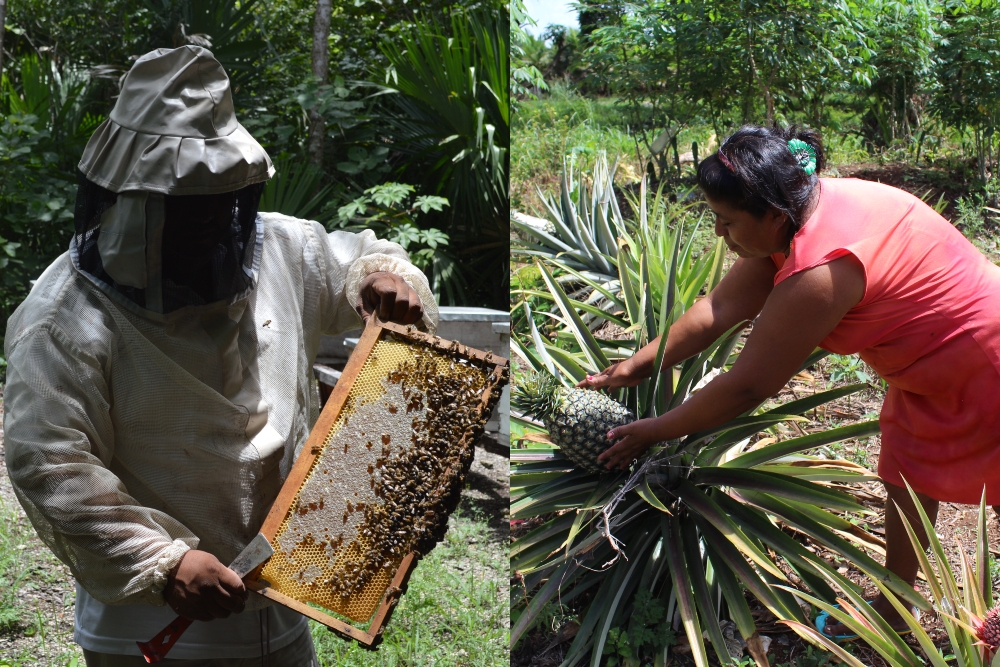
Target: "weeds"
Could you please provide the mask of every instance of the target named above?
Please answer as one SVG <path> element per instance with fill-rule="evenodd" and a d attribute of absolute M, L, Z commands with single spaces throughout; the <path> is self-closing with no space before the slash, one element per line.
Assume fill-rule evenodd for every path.
<path fill-rule="evenodd" d="M 955 203 L 956 215 L 954 223 L 967 239 L 971 242 L 992 261 L 996 262 L 1000 253 L 1000 245 L 997 238 L 997 217 L 989 215 L 998 213 L 997 204 L 1000 197 L 1000 180 L 994 178 L 988 181 L 980 191 L 971 193 L 967 196 L 958 198 Z"/>
<path fill-rule="evenodd" d="M 868 468 L 870 468 L 869 453 L 864 444 L 867 441 L 863 440 L 853 446 L 847 453 L 847 460 L 858 465 Z"/>
<path fill-rule="evenodd" d="M 652 597 L 648 590 L 644 590 L 636 595 L 633 611 L 627 630 L 620 627 L 609 631 L 608 640 L 603 651 L 604 656 L 608 654 L 607 667 L 638 664 L 645 655 L 650 657 L 655 653 L 661 653 L 676 642 L 676 635 L 665 615 L 666 609 L 663 601 Z"/>
<path fill-rule="evenodd" d="M 829 373 L 829 387 L 843 381 L 870 383 L 872 380 L 871 376 L 867 371 L 867 367 L 861 359 L 854 355 L 846 355 L 830 354 L 827 358 Z"/>
<path fill-rule="evenodd" d="M 24 552 L 30 535 L 29 531 L 14 509 L 6 505 L 0 497 L 0 633 L 7 632 L 15 628 L 22 619 L 22 613 L 18 606 L 17 593 L 22 583 L 30 571 Z"/>

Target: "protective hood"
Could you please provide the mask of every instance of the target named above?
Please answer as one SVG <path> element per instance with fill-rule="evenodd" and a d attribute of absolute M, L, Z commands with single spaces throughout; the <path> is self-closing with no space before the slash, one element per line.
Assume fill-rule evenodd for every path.
<path fill-rule="evenodd" d="M 79 167 L 88 180 L 116 193 L 135 190 L 172 195 L 212 194 L 231 191 L 269 179 L 275 172 L 267 153 L 236 119 L 228 77 L 221 65 L 207 49 L 195 46 L 184 46 L 176 49 L 157 49 L 139 58 L 125 77 L 120 95 L 108 119 L 99 126 L 85 148 Z"/>
<path fill-rule="evenodd" d="M 166 197 L 236 192 L 232 223 L 213 258 L 211 285 L 201 291 L 221 300 L 246 290 L 254 284 L 255 217 L 263 182 L 273 176 L 274 168 L 265 151 L 236 120 L 228 76 L 209 50 L 194 45 L 172 49 L 158 49 L 140 57 L 125 78 L 119 98 L 108 119 L 94 132 L 79 163 L 80 177 L 75 218 L 76 234 L 70 251 L 80 270 L 147 311 L 166 313 L 185 306 L 206 303 L 193 290 L 163 282 L 161 247 Z"/>

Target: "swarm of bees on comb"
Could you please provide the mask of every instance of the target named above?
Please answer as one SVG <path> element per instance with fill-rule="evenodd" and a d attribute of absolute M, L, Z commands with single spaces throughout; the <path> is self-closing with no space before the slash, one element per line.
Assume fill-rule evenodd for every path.
<path fill-rule="evenodd" d="M 395 329 L 381 333 L 352 383 L 321 446 L 317 447 L 309 470 L 274 535 L 267 535 L 276 551 L 259 576 L 271 589 L 301 602 L 311 602 L 355 621 L 370 619 L 406 554 L 426 555 L 446 534 L 449 514 L 457 507 L 465 475 L 472 461 L 475 446 L 507 380 L 507 360 L 411 331 L 407 334 Z M 337 390 L 349 374 L 346 368 Z"/>
<path fill-rule="evenodd" d="M 467 430 L 476 426 L 473 406 L 478 402 L 482 387 L 473 376 L 442 376 L 437 374 L 437 364 L 426 354 L 419 354 L 388 376 L 388 381 L 401 387 L 407 411 L 422 413 L 413 426 L 412 445 L 393 457 L 389 448 L 391 437 L 382 436 L 383 449 L 372 470 L 372 491 L 383 503 L 364 506 L 364 518 L 359 527 L 359 535 L 380 548 L 351 561 L 330 579 L 330 583 L 345 599 L 358 594 L 374 578 L 379 568 L 388 569 L 399 563 L 397 559 L 411 551 L 425 555 L 442 538 L 447 527 L 447 517 L 457 505 L 462 480 L 471 462 L 474 451 L 472 447 L 455 447 Z"/>

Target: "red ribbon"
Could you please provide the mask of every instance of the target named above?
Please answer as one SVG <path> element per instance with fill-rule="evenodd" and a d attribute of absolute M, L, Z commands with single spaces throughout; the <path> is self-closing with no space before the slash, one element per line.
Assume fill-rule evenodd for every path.
<path fill-rule="evenodd" d="M 735 173 L 735 170 L 732 164 L 722 151 L 720 150 L 716 153 L 720 161 L 730 172 Z"/>

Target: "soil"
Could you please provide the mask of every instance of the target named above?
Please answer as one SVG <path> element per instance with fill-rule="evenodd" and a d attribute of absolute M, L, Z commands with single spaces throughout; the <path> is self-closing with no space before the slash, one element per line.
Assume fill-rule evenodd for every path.
<path fill-rule="evenodd" d="M 511 667 L 555 667 L 561 663 L 578 626 L 573 614 L 590 600 L 584 594 L 564 616 L 554 619 L 552 626 L 534 630 L 522 639 L 511 656 Z M 772 665 L 823 667 L 822 655 L 793 633 L 776 623 L 774 617 L 752 598 L 748 597 L 761 634 L 772 639 L 767 657 Z M 877 417 L 883 398 L 882 390 L 874 388 L 834 401 L 807 415 L 812 420 L 795 426 L 806 432 L 827 429 Z M 952 566 L 960 563 L 960 550 L 974 557 L 978 507 L 941 502 L 937 523 L 937 531 Z M 834 360 L 826 359 L 793 378 L 775 399 L 784 402 L 833 387 L 829 377 L 836 368 Z M 844 459 L 875 470 L 881 438 L 876 436 L 859 441 L 855 440 L 819 448 L 808 453 L 832 459 Z M 856 496 L 875 513 L 862 525 L 877 536 L 884 535 L 884 491 L 881 483 L 874 481 L 856 485 Z M 838 565 L 841 573 L 865 588 L 867 599 L 872 599 L 878 591 L 849 561 L 821 547 L 815 550 L 818 555 Z M 936 613 L 922 613 L 921 623 L 938 646 L 950 653 L 948 639 Z M 681 628 L 677 628 L 679 643 L 671 649 L 668 665 L 683 667 L 694 664 Z M 863 664 L 878 667 L 886 664 L 874 651 L 861 642 L 854 642 L 848 648 Z M 988 511 L 989 546 L 994 556 L 1000 556 L 1000 522 L 994 512 Z M 545 518 L 537 518 L 511 527 L 511 540 L 515 539 L 542 522 Z M 918 579 L 917 588 L 926 598 L 931 597 L 926 583 Z M 884 557 L 869 549 L 868 554 L 881 563 Z M 995 594 L 1000 594 L 1000 579 L 994 579 Z M 800 433 L 782 425 L 789 437 Z M 858 381 L 853 378 L 835 383 L 839 386 Z M 920 653 L 915 640 L 910 636 L 907 641 Z M 783 568 L 794 582 L 795 576 L 789 569 Z"/>
<path fill-rule="evenodd" d="M 957 214 L 955 203 L 958 198 L 968 195 L 968 179 L 964 179 L 952 169 L 939 165 L 926 165 L 919 167 L 906 163 L 877 164 L 873 163 L 859 163 L 835 168 L 831 170 L 841 177 L 848 177 L 880 182 L 909 192 L 933 206 L 942 196 L 947 203 L 941 215 L 954 223 Z"/>

